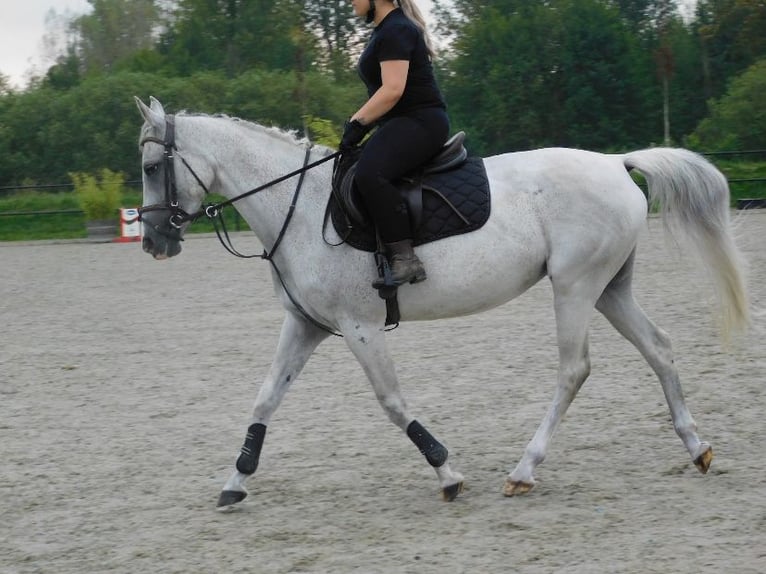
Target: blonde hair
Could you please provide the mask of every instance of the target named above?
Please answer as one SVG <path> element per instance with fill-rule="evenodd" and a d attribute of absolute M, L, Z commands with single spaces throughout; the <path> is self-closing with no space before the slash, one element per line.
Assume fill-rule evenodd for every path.
<path fill-rule="evenodd" d="M 406 16 L 422 31 L 429 56 L 433 59 L 436 54 L 430 34 L 428 32 L 425 20 L 420 10 L 414 0 L 397 0 L 398 4 Z"/>

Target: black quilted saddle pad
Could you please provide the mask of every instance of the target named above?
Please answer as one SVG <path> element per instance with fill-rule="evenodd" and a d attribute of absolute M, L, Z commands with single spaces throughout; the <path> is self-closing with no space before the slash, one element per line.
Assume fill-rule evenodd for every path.
<path fill-rule="evenodd" d="M 490 213 L 490 191 L 483 159 L 479 157 L 469 157 L 466 162 L 456 169 L 441 173 L 429 174 L 423 177 L 423 209 L 421 223 L 414 231 L 413 244 L 419 245 L 476 230 L 485 225 Z M 372 226 L 359 227 L 349 225 L 346 216 L 332 193 L 328 205 L 335 230 L 341 238 L 345 238 L 345 242 L 358 249 L 371 252 L 376 251 L 376 239 Z"/>

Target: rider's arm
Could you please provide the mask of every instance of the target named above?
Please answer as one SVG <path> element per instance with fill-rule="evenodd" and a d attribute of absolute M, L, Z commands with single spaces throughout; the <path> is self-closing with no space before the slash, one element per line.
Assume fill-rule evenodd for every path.
<path fill-rule="evenodd" d="M 356 113 L 350 119 L 357 120 L 364 125 L 372 124 L 392 109 L 400 99 L 405 89 L 409 67 L 409 60 L 387 60 L 380 62 L 382 85 Z"/>

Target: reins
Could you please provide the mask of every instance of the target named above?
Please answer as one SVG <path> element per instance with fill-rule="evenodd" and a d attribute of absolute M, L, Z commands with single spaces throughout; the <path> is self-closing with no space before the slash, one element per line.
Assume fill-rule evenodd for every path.
<path fill-rule="evenodd" d="M 271 187 L 298 175 L 301 175 L 298 185 L 298 190 L 302 184 L 303 178 L 306 172 L 339 156 L 341 152 L 335 152 L 319 160 L 308 163 L 311 147 L 307 148 L 303 167 L 291 172 L 225 201 L 216 204 L 212 204 L 200 209 L 194 216 L 194 220 L 204 214 L 210 217 L 207 211 L 212 210 L 218 211 L 222 208 L 230 205 L 240 200 Z M 206 192 L 209 193 L 207 189 L 200 181 L 189 165 L 184 160 L 184 163 Z M 294 209 L 294 204 L 290 206 Z"/>
<path fill-rule="evenodd" d="M 196 212 L 190 214 L 179 207 L 173 159 L 177 155 L 207 196 L 211 192 L 183 156 L 178 152 L 175 142 L 175 124 L 173 115 L 166 115 L 166 132 L 164 140 L 149 136 L 143 139 L 140 144 L 151 142 L 164 146 L 165 188 L 165 203 L 149 205 L 139 208 L 137 217 L 127 222 L 143 221 L 143 213 L 155 211 L 169 211 L 168 224 L 174 231 L 166 231 L 157 224 L 150 224 L 155 231 L 168 237 L 182 241 L 181 227 L 184 223 L 193 222 L 204 215 L 210 220 L 221 244 L 230 254 L 243 259 L 258 258 L 269 261 L 287 296 L 296 309 L 310 322 L 318 328 L 335 336 L 344 336 L 312 317 L 292 295 L 288 289 L 282 275 L 273 258 L 285 235 L 294 213 L 307 171 L 338 157 L 341 152 L 335 152 L 319 160 L 309 163 L 311 147 L 307 147 L 302 167 L 234 197 L 218 203 L 203 206 Z M 222 209 L 238 201 L 270 188 L 296 176 L 299 177 L 288 212 L 275 242 L 270 251 L 265 250 L 259 254 L 246 255 L 239 252 L 234 246 L 225 224 Z"/>
<path fill-rule="evenodd" d="M 228 200 L 215 204 L 211 204 L 202 208 L 195 216 L 199 217 L 203 213 L 213 223 L 215 231 L 221 243 L 228 252 L 240 258 L 260 258 L 271 261 L 283 239 L 294 213 L 305 176 L 306 171 L 329 160 L 325 158 L 312 164 L 308 164 L 311 148 L 307 148 L 303 167 L 277 179 Z M 300 175 L 288 212 L 275 242 L 270 252 L 264 250 L 262 254 L 244 255 L 235 249 L 228 233 L 221 210 L 239 200 L 264 190 L 297 175 Z M 332 159 L 332 155 L 327 157 Z"/>
<path fill-rule="evenodd" d="M 306 171 L 334 158 L 339 152 L 335 153 L 316 162 L 308 164 L 311 148 L 307 148 L 303 168 L 281 177 L 269 183 L 249 191 L 224 202 L 206 207 L 203 211 L 213 224 L 217 237 L 224 248 L 231 254 L 237 257 L 246 259 L 259 258 L 269 262 L 285 293 L 297 310 L 310 322 L 318 328 L 335 336 L 342 337 L 344 336 L 340 333 L 322 323 L 309 314 L 305 309 L 292 295 L 286 284 L 280 271 L 273 258 L 284 237 L 295 210 L 304 179 Z M 225 220 L 222 213 L 222 208 L 232 204 L 236 201 L 265 189 L 280 182 L 295 176 L 300 176 L 286 216 L 277 238 L 272 247 L 270 252 L 265 249 L 261 254 L 246 255 L 239 252 L 234 246 L 225 224 Z"/>
<path fill-rule="evenodd" d="M 303 167 L 275 179 L 227 200 L 214 204 L 209 204 L 200 208 L 197 212 L 190 214 L 179 208 L 173 165 L 174 151 L 206 194 L 210 194 L 209 190 L 183 156 L 178 152 L 175 142 L 174 118 L 169 114 L 166 118 L 166 136 L 165 140 L 149 136 L 140 141 L 141 146 L 148 142 L 156 143 L 165 147 L 164 163 L 166 168 L 165 172 L 166 204 L 155 204 L 138 208 L 139 216 L 129 222 L 142 221 L 142 213 L 160 210 L 178 210 L 171 218 L 170 224 L 178 229 L 183 223 L 195 221 L 204 215 L 211 219 L 218 217 L 222 208 L 229 206 L 238 201 L 267 189 L 294 177 L 301 175 L 296 193 L 300 190 L 305 172 L 334 159 L 342 154 L 338 151 L 331 154 L 312 163 L 308 163 L 311 147 L 307 148 Z M 291 217 L 296 196 L 288 216 Z M 282 233 L 277 241 L 281 241 Z"/>

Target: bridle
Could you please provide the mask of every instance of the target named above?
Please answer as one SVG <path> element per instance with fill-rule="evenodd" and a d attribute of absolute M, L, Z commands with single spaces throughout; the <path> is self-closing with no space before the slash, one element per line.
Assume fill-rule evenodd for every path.
<path fill-rule="evenodd" d="M 150 227 L 158 233 L 172 239 L 183 241 L 180 232 L 183 224 L 194 221 L 203 216 L 222 222 L 222 209 L 244 198 L 264 190 L 296 176 L 300 176 L 291 206 L 277 240 L 270 253 L 264 252 L 264 259 L 270 259 L 281 241 L 294 211 L 296 201 L 301 189 L 305 173 L 311 169 L 338 157 L 341 152 L 335 152 L 309 164 L 311 148 L 307 146 L 303 167 L 275 179 L 227 200 L 214 204 L 203 205 L 198 211 L 190 214 L 180 207 L 178 200 L 178 192 L 176 184 L 174 157 L 178 156 L 186 168 L 208 196 L 210 191 L 185 158 L 179 153 L 175 140 L 175 118 L 171 113 L 165 116 L 166 122 L 165 138 L 161 139 L 153 136 L 147 136 L 140 141 L 140 147 L 147 143 L 155 143 L 164 146 L 163 162 L 164 174 L 164 202 L 139 207 L 137 218 L 131 221 L 141 221 L 147 225 L 143 217 L 145 213 L 164 211 L 169 212 L 167 223 L 170 230 L 163 229 L 160 225 L 149 223 Z M 222 240 L 224 247 L 229 248 Z M 238 252 L 233 254 L 242 257 Z"/>
<path fill-rule="evenodd" d="M 270 262 L 288 298 L 303 316 L 317 327 L 336 336 L 342 335 L 313 318 L 290 293 L 273 258 L 286 232 L 295 210 L 306 172 L 315 167 L 339 157 L 340 152 L 335 152 L 309 164 L 311 146 L 307 147 L 302 168 L 293 171 L 255 188 L 222 202 L 204 205 L 197 211 L 190 214 L 179 206 L 174 164 L 175 155 L 179 157 L 184 165 L 207 195 L 210 191 L 188 162 L 178 151 L 175 140 L 175 117 L 171 114 L 165 115 L 166 127 L 164 139 L 148 136 L 140 140 L 140 147 L 147 143 L 155 143 L 164 146 L 163 160 L 164 176 L 164 202 L 139 207 L 137 217 L 128 222 L 140 221 L 151 228 L 157 233 L 174 240 L 183 241 L 181 234 L 182 227 L 186 222 L 190 223 L 204 216 L 210 219 L 220 242 L 229 253 L 241 258 L 260 258 Z M 249 196 L 274 186 L 295 176 L 300 176 L 289 209 L 277 238 L 270 251 L 264 250 L 262 254 L 244 255 L 235 249 L 229 236 L 222 213 L 223 208 Z M 167 229 L 156 223 L 147 222 L 144 218 L 144 214 L 159 211 L 168 211 Z"/>
<path fill-rule="evenodd" d="M 156 232 L 174 240 L 183 241 L 181 234 L 181 227 L 186 221 L 190 222 L 198 218 L 199 214 L 189 214 L 179 206 L 174 164 L 174 154 L 178 152 L 175 141 L 175 119 L 173 115 L 166 115 L 166 127 L 164 140 L 149 135 L 140 141 L 140 146 L 150 142 L 164 146 L 163 162 L 164 172 L 164 202 L 143 206 L 138 209 L 137 221 L 142 221 L 144 225 L 148 225 Z M 168 229 L 164 228 L 158 224 L 144 220 L 144 214 L 159 211 L 168 211 Z M 181 160 L 205 192 L 209 193 L 207 188 L 182 155 L 178 154 Z"/>

